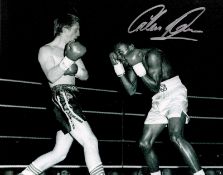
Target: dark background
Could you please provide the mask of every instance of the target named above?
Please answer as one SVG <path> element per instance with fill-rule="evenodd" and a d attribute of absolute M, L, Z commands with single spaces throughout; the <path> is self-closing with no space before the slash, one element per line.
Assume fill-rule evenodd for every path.
<path fill-rule="evenodd" d="M 50 100 L 45 78 L 37 61 L 37 56 L 39 47 L 53 40 L 53 19 L 62 13 L 66 12 L 75 13 L 80 17 L 81 33 L 79 40 L 86 46 L 88 51 L 83 60 L 89 72 L 90 76 L 87 82 L 76 81 L 79 87 L 116 90 L 108 93 L 93 91 L 81 90 L 82 98 L 80 99 L 89 121 L 99 140 L 103 159 L 106 165 L 113 164 L 142 165 L 144 162 L 136 144 L 139 138 L 143 124 L 144 116 L 148 111 L 151 103 L 150 99 L 152 94 L 146 91 L 139 80 L 138 92 L 145 93 L 145 97 L 139 94 L 129 98 L 124 92 L 109 60 L 108 55 L 117 40 L 127 39 L 131 41 L 138 47 L 159 47 L 165 51 L 187 88 L 189 96 L 210 97 L 223 97 L 222 72 L 222 54 L 223 47 L 222 43 L 223 35 L 223 4 L 221 0 L 211 0 L 207 1 L 197 0 L 180 1 L 176 0 L 163 1 L 151 0 L 96 1 L 76 0 L 45 0 L 19 1 L 1 0 L 1 57 L 0 72 L 1 104 L 41 107 L 47 107 Z M 36 139 L 6 139 L 2 137 L 0 145 L 2 154 L 0 164 L 28 164 L 37 156 L 51 149 L 54 143 L 51 139 L 55 133 L 52 116 L 48 110 L 4 107 L 0 107 L 1 113 L 0 136 L 13 136 L 46 137 L 50 139 L 40 141 Z M 222 160 L 223 150 L 222 142 L 223 138 L 220 134 L 223 124 L 222 99 L 217 100 L 189 98 L 189 115 L 194 116 L 202 116 L 202 118 L 192 118 L 191 124 L 186 127 L 186 136 L 194 145 L 203 165 L 218 165 Z M 200 7 L 206 7 L 205 11 L 191 27 L 197 30 L 202 30 L 203 33 L 186 33 L 178 35 L 188 36 L 199 41 L 176 40 L 152 41 L 150 37 L 159 36 L 160 32 L 137 32 L 130 35 L 127 30 L 132 21 L 140 14 L 146 10 L 158 4 L 164 4 L 168 12 L 160 18 L 159 23 L 164 27 L 174 20 L 190 10 Z M 167 133 L 165 132 L 160 138 L 161 144 L 157 144 L 161 157 L 161 165 L 167 165 L 184 164 L 177 154 L 170 162 L 169 158 L 174 151 L 169 145 Z M 83 164 L 82 152 L 76 153 L 73 148 L 76 162 L 71 154 L 64 164 Z M 8 82 L 7 79 L 37 82 L 37 84 Z M 98 113 L 96 111 L 108 112 L 121 113 L 112 115 Z M 141 114 L 139 115 L 128 115 L 128 113 Z M 149 22 L 149 17 L 142 20 Z M 116 154 L 110 152 L 112 147 Z M 134 142 L 126 142 L 122 139 L 132 141 Z M 75 142 L 74 147 L 80 147 Z M 170 151 L 166 153 L 166 146 Z M 107 141 L 114 140 L 114 142 Z"/>

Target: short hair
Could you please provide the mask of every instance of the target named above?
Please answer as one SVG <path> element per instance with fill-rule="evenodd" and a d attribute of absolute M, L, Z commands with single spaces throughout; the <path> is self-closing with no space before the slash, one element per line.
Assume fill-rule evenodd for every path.
<path fill-rule="evenodd" d="M 133 42 L 124 41 L 121 41 L 117 42 L 114 46 L 115 51 L 120 45 L 126 45 L 128 47 L 135 44 L 131 43 Z"/>
<path fill-rule="evenodd" d="M 60 35 L 60 34 L 62 31 L 63 27 L 71 28 L 69 27 L 71 27 L 76 23 L 80 21 L 79 17 L 78 17 L 75 15 L 71 14 L 67 13 L 69 14 L 62 15 L 54 20 L 54 36 Z"/>

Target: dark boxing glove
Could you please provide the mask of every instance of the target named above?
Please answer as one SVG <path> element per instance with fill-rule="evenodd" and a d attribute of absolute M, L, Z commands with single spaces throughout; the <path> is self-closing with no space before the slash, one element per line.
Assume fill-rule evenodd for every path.
<path fill-rule="evenodd" d="M 77 64 L 73 63 L 64 73 L 64 75 L 68 75 L 73 76 L 77 73 L 78 69 L 78 68 Z"/>
<path fill-rule="evenodd" d="M 59 65 L 63 70 L 67 70 L 73 63 L 83 56 L 86 52 L 86 48 L 78 42 L 75 42 L 74 41 L 67 43 L 64 50 L 64 54 L 65 56 L 62 60 Z"/>
<path fill-rule="evenodd" d="M 130 65 L 134 68 L 133 69 L 137 76 L 141 77 L 145 75 L 146 75 L 146 70 L 142 62 L 143 53 L 139 50 L 137 49 L 133 49 L 135 50 L 130 51 L 125 57 L 127 61 L 129 64 Z"/>
<path fill-rule="evenodd" d="M 64 53 L 65 57 L 66 57 L 72 60 L 72 61 L 76 61 L 77 60 L 81 57 L 86 53 L 86 47 L 85 47 L 78 42 L 69 42 L 65 47 L 65 51 Z"/>

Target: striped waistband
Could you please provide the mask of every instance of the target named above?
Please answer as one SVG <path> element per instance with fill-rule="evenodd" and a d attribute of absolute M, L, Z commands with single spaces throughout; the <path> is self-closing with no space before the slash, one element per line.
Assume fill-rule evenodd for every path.
<path fill-rule="evenodd" d="M 51 89 L 53 92 L 67 90 L 65 89 L 77 92 L 79 92 L 79 91 L 75 85 L 69 84 L 58 84 L 60 85 L 56 85 L 51 88 Z"/>

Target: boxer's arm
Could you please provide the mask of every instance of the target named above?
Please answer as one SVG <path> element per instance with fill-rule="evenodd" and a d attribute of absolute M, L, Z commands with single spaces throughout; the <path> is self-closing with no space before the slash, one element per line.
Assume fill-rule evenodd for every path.
<path fill-rule="evenodd" d="M 126 91 L 129 95 L 134 95 L 136 91 L 137 87 L 137 77 L 135 73 L 132 68 L 128 68 L 130 69 L 126 69 L 126 73 L 122 76 L 120 78 L 121 82 L 123 85 Z"/>
<path fill-rule="evenodd" d="M 55 65 L 55 63 L 51 53 L 51 49 L 47 46 L 46 46 L 39 48 L 38 59 L 38 60 L 42 69 L 48 80 L 49 81 L 52 83 L 56 82 L 64 73 L 66 71 L 62 69 L 61 68 L 59 65 Z"/>
<path fill-rule="evenodd" d="M 125 57 L 127 61 L 132 67 L 132 68 L 137 76 L 141 78 L 144 84 L 153 92 L 158 92 L 159 90 L 160 81 L 162 76 L 162 61 L 160 56 L 155 52 L 151 51 L 145 55 L 142 51 L 138 49 L 133 49 L 135 50 L 131 50 Z M 147 70 L 146 68 L 147 66 Z"/>
<path fill-rule="evenodd" d="M 153 92 L 158 92 L 160 87 L 160 84 L 162 76 L 162 61 L 160 57 L 155 54 L 151 54 L 149 55 L 148 56 L 146 62 L 148 65 L 148 73 L 145 75 L 141 77 L 141 78 L 143 82 L 146 86 L 147 87 Z"/>
<path fill-rule="evenodd" d="M 83 59 L 78 59 L 75 63 L 77 64 L 78 68 L 78 70 L 75 76 L 77 78 L 81 80 L 87 80 L 89 76 L 88 72 L 82 60 Z"/>
<path fill-rule="evenodd" d="M 137 78 L 132 68 L 130 67 L 124 67 L 124 65 L 118 59 L 117 53 L 113 52 L 112 51 L 109 55 L 110 60 L 114 68 L 114 70 L 116 74 L 119 78 L 122 84 L 126 91 L 129 95 L 133 95 L 136 91 L 137 85 Z"/>

